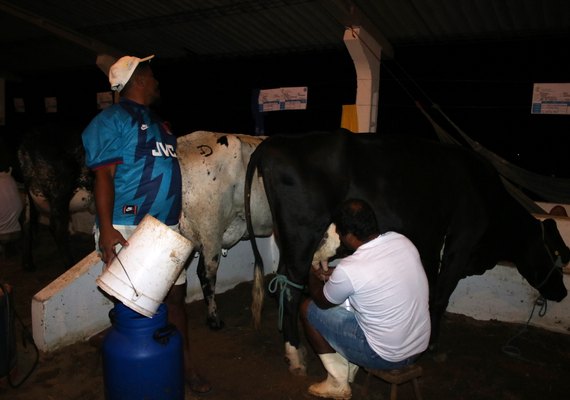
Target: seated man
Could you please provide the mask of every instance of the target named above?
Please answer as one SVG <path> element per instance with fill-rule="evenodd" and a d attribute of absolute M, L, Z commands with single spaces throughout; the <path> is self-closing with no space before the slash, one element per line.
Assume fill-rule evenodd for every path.
<path fill-rule="evenodd" d="M 428 347 L 431 329 L 428 300 L 428 282 L 417 250 L 410 240 L 395 231 L 380 234 L 374 212 L 366 202 L 352 198 L 344 203 L 333 219 L 342 243 L 355 253 L 341 260 L 335 268 L 311 268 L 309 283 L 311 298 L 304 301 L 301 307 L 301 316 L 308 340 L 320 358 L 328 373 L 327 379 L 308 388 L 309 393 L 316 396 L 339 399 L 349 399 L 352 395 L 350 385 L 359 366 L 372 369 L 395 369 L 411 364 Z M 350 310 L 340 305 L 348 299 Z"/>

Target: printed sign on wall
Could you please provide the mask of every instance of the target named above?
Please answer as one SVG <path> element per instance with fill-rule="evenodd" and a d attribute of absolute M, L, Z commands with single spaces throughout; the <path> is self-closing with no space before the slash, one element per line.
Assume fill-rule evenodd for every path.
<path fill-rule="evenodd" d="M 308 87 L 284 87 L 282 88 L 260 90 L 258 101 L 259 112 L 291 110 L 302 110 L 306 109 L 307 103 Z"/>
<path fill-rule="evenodd" d="M 534 85 L 531 112 L 533 114 L 570 114 L 570 83 L 535 83 Z"/>
<path fill-rule="evenodd" d="M 55 97 L 46 97 L 44 101 L 45 101 L 45 108 L 47 113 L 57 113 L 57 98 Z"/>
<path fill-rule="evenodd" d="M 19 113 L 24 113 L 25 111 L 25 106 L 24 99 L 22 98 L 14 98 L 14 107 L 16 112 Z"/>

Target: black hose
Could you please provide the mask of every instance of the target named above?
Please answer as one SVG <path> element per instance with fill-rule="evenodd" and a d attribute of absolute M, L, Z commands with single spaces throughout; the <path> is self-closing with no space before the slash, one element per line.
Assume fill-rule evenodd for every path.
<path fill-rule="evenodd" d="M 33 339 L 33 337 L 15 310 L 11 302 L 8 288 L 3 284 L 0 283 L 0 289 L 2 292 L 7 304 L 6 325 L 8 327 L 6 336 L 7 352 L 6 369 L 9 386 L 13 388 L 18 388 L 25 382 L 37 367 L 39 360 L 39 351 Z M 10 371 L 11 358 L 17 353 L 11 354 L 11 342 L 13 339 L 14 332 L 12 332 L 12 327 L 14 326 L 12 317 L 14 318 L 22 325 L 22 333 L 23 345 L 25 346 L 27 341 L 32 344 L 35 351 L 35 359 L 30 369 L 19 382 L 13 382 Z"/>

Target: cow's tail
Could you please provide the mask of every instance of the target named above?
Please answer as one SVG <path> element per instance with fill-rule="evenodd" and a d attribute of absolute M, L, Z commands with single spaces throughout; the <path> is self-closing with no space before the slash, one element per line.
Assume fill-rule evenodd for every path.
<path fill-rule="evenodd" d="M 244 200 L 247 228 L 250 241 L 254 255 L 254 275 L 252 291 L 252 304 L 251 309 L 254 328 L 259 330 L 261 319 L 261 312 L 263 307 L 264 295 L 264 265 L 256 241 L 251 215 L 251 194 L 254 176 L 256 170 L 260 159 L 258 150 L 252 153 L 246 170 L 246 174 L 244 192 L 245 199 Z M 261 143 L 258 148 L 263 144 Z"/>

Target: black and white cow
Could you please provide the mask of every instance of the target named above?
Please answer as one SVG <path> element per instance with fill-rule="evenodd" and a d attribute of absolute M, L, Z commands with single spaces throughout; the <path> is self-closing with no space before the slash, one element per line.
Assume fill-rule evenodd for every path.
<path fill-rule="evenodd" d="M 182 175 L 182 215 L 180 221 L 180 228 L 182 235 L 191 240 L 195 245 L 200 253 L 197 271 L 206 304 L 208 308 L 207 322 L 211 329 L 219 329 L 223 327 L 223 322 L 219 316 L 214 297 L 215 293 L 216 276 L 222 253 L 243 239 L 247 239 L 247 229 L 245 221 L 244 190 L 245 174 L 250 155 L 264 138 L 256 136 L 198 131 L 177 138 L 177 153 Z M 256 179 L 251 190 L 251 197 L 254 209 L 252 218 L 257 236 L 269 236 L 273 233 L 271 215 L 261 181 Z"/>
<path fill-rule="evenodd" d="M 197 272 L 208 309 L 207 323 L 213 329 L 220 329 L 224 325 L 219 316 L 214 298 L 217 271 L 222 253 L 247 237 L 243 193 L 246 167 L 251 153 L 264 138 L 256 136 L 198 131 L 177 138 L 177 153 L 182 175 L 182 201 L 183 209 L 180 221 L 181 234 L 194 242 L 200 254 Z M 42 127 L 32 130 L 25 136 L 18 153 L 25 184 L 30 194 L 31 214 L 30 222 L 34 222 L 38 213 L 49 218 L 50 225 L 62 253 L 71 263 L 71 256 L 67 246 L 69 234 L 67 230 L 70 212 L 93 207 L 92 184 L 91 174 L 84 166 L 84 152 L 79 135 L 75 141 L 71 132 Z M 269 236 L 272 232 L 271 216 L 261 182 L 253 187 L 253 201 L 255 205 L 254 221 L 256 233 L 261 236 Z M 25 224 L 27 249 L 24 266 L 29 269 L 33 268 L 32 243 L 30 224 Z"/>
<path fill-rule="evenodd" d="M 80 137 L 81 130 L 70 126 L 46 124 L 29 129 L 24 135 L 18 150 L 18 156 L 22 178 L 28 198 L 26 206 L 26 216 L 23 228 L 24 253 L 23 258 L 23 268 L 27 270 L 35 269 L 33 258 L 34 234 L 37 223 L 42 216 L 48 219 L 50 230 L 67 267 L 71 266 L 75 261 L 69 246 L 70 232 L 70 217 L 72 212 L 86 211 L 95 212 L 92 193 L 93 185 L 93 174 L 85 167 L 84 152 Z"/>
<path fill-rule="evenodd" d="M 382 231 L 396 230 L 411 239 L 420 252 L 430 285 L 430 309 L 432 320 L 432 348 L 437 342 L 441 318 L 460 279 L 483 273 L 501 261 L 513 261 L 522 276 L 547 299 L 561 301 L 567 294 L 560 267 L 570 259 L 570 251 L 563 241 L 553 220 L 538 221 L 506 192 L 494 167 L 469 149 L 406 137 L 395 137 L 376 134 L 353 134 L 345 130 L 334 133 L 319 132 L 287 136 L 273 136 L 261 143 L 251 157 L 246 176 L 246 199 L 254 171 L 261 175 L 272 214 L 276 239 L 280 252 L 278 273 L 288 285 L 284 305 L 283 331 L 287 357 L 292 348 L 299 349 L 298 310 L 302 292 L 298 288 L 305 284 L 314 254 L 336 208 L 348 197 L 362 198 L 373 205 Z M 258 269 L 261 262 L 254 237 L 254 230 L 248 225 Z M 302 372 L 302 368 L 290 368 L 292 373 Z M 246 201 L 246 213 L 251 211 Z M 261 281 L 253 284 L 261 287 Z"/>

